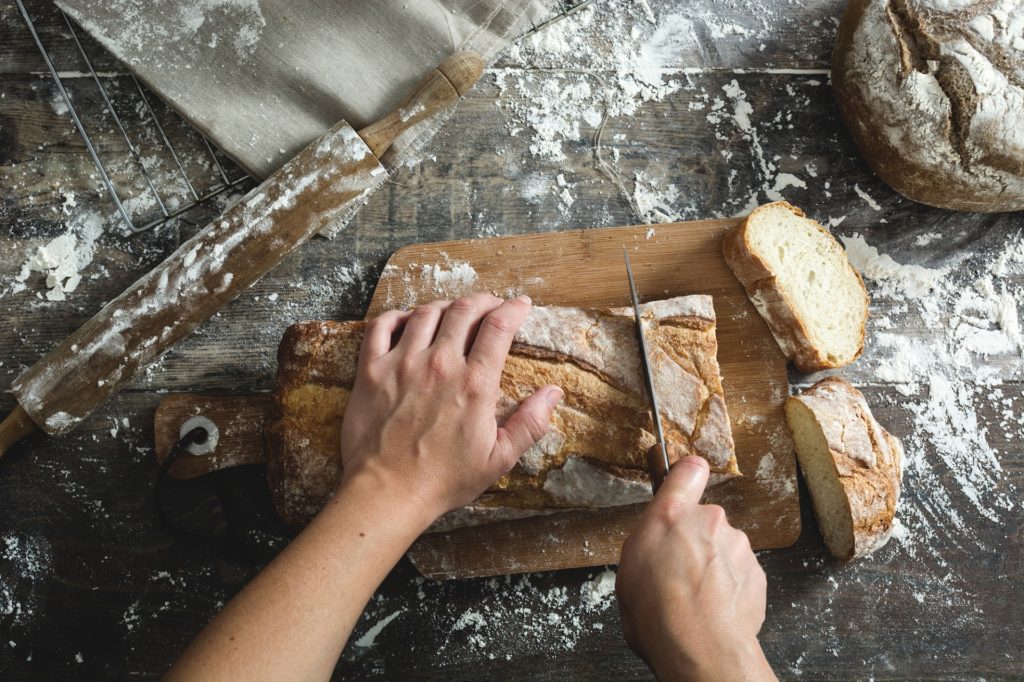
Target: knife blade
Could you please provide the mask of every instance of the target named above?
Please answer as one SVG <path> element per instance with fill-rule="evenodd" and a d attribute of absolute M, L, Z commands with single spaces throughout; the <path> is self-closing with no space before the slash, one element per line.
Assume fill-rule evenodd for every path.
<path fill-rule="evenodd" d="M 670 465 L 662 425 L 661 414 L 657 398 L 641 314 L 639 299 L 627 249 L 624 244 L 623 253 L 634 313 L 643 377 L 649 400 L 656 440 L 655 446 L 647 452 L 647 466 L 652 485 L 652 489 L 656 493 L 670 469 Z"/>

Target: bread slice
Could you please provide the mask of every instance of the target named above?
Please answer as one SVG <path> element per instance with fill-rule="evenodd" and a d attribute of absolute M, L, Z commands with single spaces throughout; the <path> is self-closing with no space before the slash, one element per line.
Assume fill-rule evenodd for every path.
<path fill-rule="evenodd" d="M 760 206 L 726 235 L 723 245 L 725 260 L 744 287 L 750 299 L 768 325 L 784 354 L 802 371 L 809 372 L 844 366 L 856 360 L 863 350 L 868 309 L 868 297 L 861 277 L 850 264 L 843 249 L 829 232 L 792 205 L 781 201 Z"/>
<path fill-rule="evenodd" d="M 903 449 L 899 440 L 884 430 L 873 417 L 862 393 L 841 377 L 826 377 L 799 395 L 788 399 L 785 408 L 788 423 L 795 445 L 799 463 L 810 492 L 817 519 L 826 544 L 831 553 L 844 560 L 867 555 L 884 545 L 890 538 L 902 480 Z"/>
<path fill-rule="evenodd" d="M 447 515 L 434 530 L 547 513 L 560 509 L 608 507 L 644 502 L 652 496 L 645 465 L 645 451 L 655 441 L 642 376 L 632 308 L 595 309 L 535 306 L 518 332 L 502 374 L 498 416 L 508 416 L 518 403 L 539 387 L 551 383 L 561 386 L 567 395 L 554 412 L 550 432 L 524 454 L 519 463 L 469 507 Z M 268 479 L 277 509 L 285 520 L 297 526 L 307 522 L 331 496 L 341 477 L 340 425 L 354 381 L 355 368 L 364 322 L 313 322 L 291 325 L 279 345 L 276 399 L 279 414 L 267 424 Z M 686 454 L 702 455 L 711 463 L 712 484 L 739 475 L 717 359 L 716 321 L 711 296 L 687 296 L 643 304 L 641 311 L 650 344 L 652 368 L 662 407 L 666 439 Z"/>

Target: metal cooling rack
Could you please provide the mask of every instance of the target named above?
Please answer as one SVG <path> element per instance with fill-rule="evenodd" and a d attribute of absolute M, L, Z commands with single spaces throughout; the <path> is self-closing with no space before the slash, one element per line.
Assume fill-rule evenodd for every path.
<path fill-rule="evenodd" d="M 59 38 L 70 40 L 85 69 L 83 73 L 97 90 L 104 107 L 99 114 L 108 118 L 126 147 L 137 178 L 142 178 L 141 189 L 149 197 L 127 194 L 134 183 L 116 183 L 112 178 L 111 164 L 120 162 L 124 166 L 124 159 L 110 159 L 110 153 L 103 153 L 91 135 L 101 127 L 101 121 L 80 112 L 69 91 L 71 86 L 56 65 L 53 55 L 41 39 L 37 21 L 29 13 L 22 0 L 15 0 L 64 104 L 121 218 L 132 233 L 154 228 L 247 181 L 250 177 L 223 156 L 205 137 L 163 104 L 128 70 L 100 73 L 94 65 L 101 49 L 79 31 L 64 12 L 55 8 Z M 183 161 L 185 151 L 172 144 L 167 133 L 169 116 L 173 125 L 187 126 L 190 132 L 188 153 L 201 155 L 199 166 L 211 169 L 213 177 L 203 178 L 186 171 Z M 123 99 L 124 95 L 113 95 L 104 82 L 121 78 L 130 80 L 132 95 L 139 97 L 141 119 L 131 127 L 117 111 L 125 106 L 115 106 L 115 100 Z M 177 191 L 173 191 L 168 178 L 155 177 L 152 164 L 144 160 L 140 147 L 145 142 L 149 153 L 171 168 Z M 156 211 L 149 209 L 132 210 L 135 204 L 155 207 Z M 147 133 L 146 140 L 140 140 L 140 130 Z M 160 110 L 166 123 L 162 124 L 156 108 Z M 149 144 L 158 139 L 159 145 Z"/>
<path fill-rule="evenodd" d="M 101 180 L 128 229 L 137 232 L 154 228 L 249 180 L 249 176 L 220 153 L 208 139 L 160 101 L 131 72 L 120 67 L 111 72 L 100 72 L 95 65 L 97 58 L 111 59 L 109 54 L 80 31 L 62 10 L 54 7 L 57 38 L 70 40 L 85 69 L 82 73 L 96 88 L 104 107 L 96 116 L 86 116 L 77 108 L 69 89 L 69 84 L 55 63 L 52 46 L 48 50 L 39 33 L 37 19 L 31 16 L 22 0 L 14 0 L 43 59 L 55 86 L 99 174 Z M 167 132 L 168 124 L 188 127 L 192 139 L 200 141 L 189 152 L 194 155 L 198 152 L 205 158 L 205 167 L 215 171 L 214 180 L 203 185 L 196 176 L 186 171 L 183 151 L 170 142 Z M 132 92 L 141 101 L 140 119 L 128 125 L 114 102 L 124 95 L 113 95 L 103 80 L 130 79 Z M 109 159 L 110 152 L 101 153 L 101 146 L 90 135 L 100 129 L 99 115 L 111 120 L 131 162 L 125 165 L 125 158 Z M 533 26 L 519 38 L 533 34 L 583 9 L 596 0 L 559 0 L 559 10 L 549 19 Z M 160 155 L 162 162 L 170 166 L 179 186 L 177 194 L 170 191 L 168 178 L 153 177 L 152 163 L 145 162 L 141 149 L 144 143 L 148 152 Z M 133 166 L 137 174 L 126 182 L 117 183 L 110 168 L 113 164 Z M 162 125 L 156 107 L 161 107 L 165 120 L 171 117 L 172 123 Z M 139 202 L 147 197 L 129 193 L 133 187 L 138 187 L 151 201 Z M 138 203 L 155 206 L 156 210 L 133 210 Z"/>
<path fill-rule="evenodd" d="M 550 18 L 538 24 L 533 25 L 530 29 L 521 34 L 516 40 L 523 38 L 538 32 L 557 22 L 562 20 L 583 9 L 587 6 L 593 4 L 596 0 L 560 0 L 559 3 L 561 9 Z"/>

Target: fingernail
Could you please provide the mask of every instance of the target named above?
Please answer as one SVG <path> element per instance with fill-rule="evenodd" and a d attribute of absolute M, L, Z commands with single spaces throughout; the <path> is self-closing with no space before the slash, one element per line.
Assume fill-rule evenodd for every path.
<path fill-rule="evenodd" d="M 523 294 L 519 296 L 518 295 L 517 299 L 528 305 L 532 305 L 532 299 L 527 295 Z"/>
<path fill-rule="evenodd" d="M 558 387 L 552 387 L 546 392 L 545 399 L 548 405 L 551 407 L 557 406 L 564 396 L 564 392 Z"/>

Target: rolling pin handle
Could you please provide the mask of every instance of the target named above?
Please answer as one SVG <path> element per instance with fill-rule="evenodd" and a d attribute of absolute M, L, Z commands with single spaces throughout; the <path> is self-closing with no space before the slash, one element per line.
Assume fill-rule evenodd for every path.
<path fill-rule="evenodd" d="M 26 412 L 22 406 L 18 405 L 0 424 L 0 458 L 16 443 L 39 429 Z"/>
<path fill-rule="evenodd" d="M 427 75 L 414 94 L 403 106 L 357 132 L 378 159 L 382 156 L 397 139 L 426 120 L 455 105 L 458 101 L 482 76 L 485 64 L 481 56 L 472 52 L 460 52 L 450 56 Z"/>
<path fill-rule="evenodd" d="M 452 55 L 438 66 L 437 70 L 445 77 L 456 91 L 460 97 L 466 94 L 482 75 L 485 67 L 485 63 L 480 55 L 472 52 L 460 52 Z"/>

